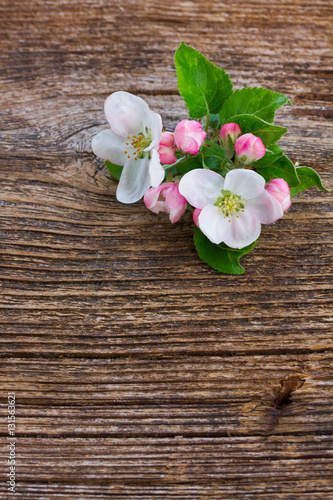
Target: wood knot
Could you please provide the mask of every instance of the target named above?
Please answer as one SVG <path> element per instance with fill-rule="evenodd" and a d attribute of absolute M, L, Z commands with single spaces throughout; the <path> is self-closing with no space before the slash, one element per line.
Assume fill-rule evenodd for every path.
<path fill-rule="evenodd" d="M 280 381 L 280 386 L 272 388 L 268 394 L 262 398 L 262 404 L 265 404 L 276 409 L 281 409 L 283 408 L 292 402 L 292 394 L 300 388 L 302 387 L 305 382 L 305 378 L 299 375 L 291 375 Z"/>
<path fill-rule="evenodd" d="M 271 434 L 279 423 L 280 418 L 288 414 L 292 414 L 294 409 L 291 405 L 290 411 L 285 408 L 292 403 L 292 397 L 295 392 L 302 387 L 306 380 L 305 375 L 293 374 L 281 380 L 278 386 L 273 387 L 258 401 L 247 402 L 241 409 L 242 415 L 241 419 L 243 427 L 248 432 L 256 432 L 263 435 L 267 435 Z"/>

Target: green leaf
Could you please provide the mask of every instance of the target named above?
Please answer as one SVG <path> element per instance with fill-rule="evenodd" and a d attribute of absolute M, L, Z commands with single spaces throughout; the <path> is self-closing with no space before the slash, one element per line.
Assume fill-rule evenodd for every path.
<path fill-rule="evenodd" d="M 252 164 L 252 167 L 257 168 L 262 168 L 271 165 L 275 161 L 282 156 L 283 156 L 283 151 L 277 144 L 273 144 L 267 149 L 265 154 L 264 157 L 257 161 Z"/>
<path fill-rule="evenodd" d="M 245 270 L 239 263 L 239 259 L 244 255 L 250 252 L 254 248 L 256 241 L 250 245 L 241 249 L 233 249 L 222 243 L 218 245 L 213 243 L 201 232 L 199 228 L 195 227 L 194 232 L 194 241 L 199 257 L 206 263 L 214 269 L 220 272 L 228 274 L 243 274 Z"/>
<path fill-rule="evenodd" d="M 191 47 L 182 42 L 177 50 L 175 54 L 175 63 L 177 75 L 179 91 L 184 99 L 189 111 L 190 118 L 199 119 L 206 115 L 219 113 L 224 101 L 232 92 L 232 84 L 229 76 L 226 72 L 209 61 L 200 53 Z"/>
<path fill-rule="evenodd" d="M 209 117 L 210 118 L 209 125 L 212 129 L 216 129 L 219 128 L 220 122 L 219 113 L 214 113 L 216 114 L 210 114 Z"/>
<path fill-rule="evenodd" d="M 256 167 L 256 172 L 263 176 L 267 183 L 274 178 L 283 178 L 287 182 L 289 186 L 297 186 L 300 182 L 297 174 L 296 169 L 292 161 L 286 156 L 282 155 L 276 159 L 269 165 L 262 167 Z"/>
<path fill-rule="evenodd" d="M 290 192 L 291 196 L 293 196 L 302 191 L 306 189 L 311 187 L 316 186 L 322 191 L 329 192 L 323 185 L 320 178 L 319 174 L 313 169 L 309 167 L 303 166 L 299 166 L 301 167 L 296 167 L 296 171 L 300 182 L 296 187 L 291 188 Z"/>
<path fill-rule="evenodd" d="M 106 160 L 105 163 L 108 169 L 110 174 L 116 179 L 119 180 L 122 172 L 123 166 L 120 166 L 112 163 L 108 160 Z"/>
<path fill-rule="evenodd" d="M 175 164 L 174 165 L 170 165 L 171 173 L 172 171 L 173 176 L 179 174 L 184 174 L 194 169 L 201 168 L 203 168 L 202 157 L 201 153 L 198 154 L 194 156 L 190 156 Z"/>
<path fill-rule="evenodd" d="M 212 170 L 218 170 L 219 172 L 222 163 L 225 158 L 225 153 L 220 146 L 211 142 L 206 141 L 206 146 L 202 147 L 201 151 L 203 155 L 205 166 Z"/>
<path fill-rule="evenodd" d="M 267 147 L 273 145 L 276 141 L 280 139 L 282 135 L 288 131 L 285 127 L 280 127 L 269 123 L 254 115 L 242 114 L 231 117 L 229 120 L 228 118 L 228 123 L 236 123 L 240 126 L 242 130 L 242 134 L 251 133 L 258 137 L 260 137 L 266 148 Z"/>
<path fill-rule="evenodd" d="M 276 110 L 286 103 L 292 104 L 287 97 L 283 95 L 267 89 L 261 88 L 244 88 L 235 91 L 223 104 L 220 114 L 221 123 L 229 122 L 231 117 L 242 114 L 254 115 L 269 123 L 273 123 Z"/>

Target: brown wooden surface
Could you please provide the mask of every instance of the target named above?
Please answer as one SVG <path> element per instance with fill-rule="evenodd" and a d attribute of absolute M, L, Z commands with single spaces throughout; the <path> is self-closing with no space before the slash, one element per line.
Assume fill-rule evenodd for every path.
<path fill-rule="evenodd" d="M 2 0 L 0 4 L 1 148 L 1 374 L 1 499 L 200 499 L 333 499 L 332 424 L 332 285 L 330 196 L 313 188 L 299 195 L 283 219 L 265 228 L 254 252 L 243 258 L 245 276 L 222 276 L 199 261 L 193 245 L 190 214 L 172 227 L 164 214 L 157 216 L 146 210 L 142 202 L 127 206 L 115 201 L 115 186 L 102 164 L 91 152 L 91 137 L 106 126 L 102 102 L 113 91 L 126 90 L 143 96 L 170 129 L 187 114 L 177 90 L 173 53 L 182 39 L 229 72 L 236 88 L 261 85 L 287 95 L 295 105 L 278 111 L 278 122 L 290 129 L 279 143 L 293 160 L 317 169 L 327 186 L 331 187 L 332 108 L 331 104 L 332 8 L 327 0 L 188 2 L 80 0 Z M 17 494 L 7 492 L 7 391 L 16 391 L 17 443 Z"/>

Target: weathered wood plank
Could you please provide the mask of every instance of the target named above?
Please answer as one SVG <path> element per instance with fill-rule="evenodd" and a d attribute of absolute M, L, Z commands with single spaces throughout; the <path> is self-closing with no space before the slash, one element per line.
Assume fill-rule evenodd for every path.
<path fill-rule="evenodd" d="M 91 137 L 107 126 L 102 110 L 104 98 L 117 89 L 139 94 L 162 116 L 165 127 L 171 129 L 187 112 L 177 90 L 173 54 L 181 40 L 191 44 L 229 72 L 236 86 L 263 86 L 286 94 L 295 105 L 278 111 L 278 123 L 289 127 L 280 144 L 293 160 L 315 168 L 332 189 L 332 99 L 331 90 L 333 10 L 329 2 L 307 0 L 208 2 L 170 2 L 128 0 L 124 2 L 51 0 L 23 2 L 4 0 L 0 2 L 0 79 L 3 98 L 0 105 L 1 175 L 0 246 L 0 435 L 2 456 L 7 457 L 7 391 L 15 391 L 17 402 L 17 496 L 26 499 L 232 499 L 333 499 L 332 472 L 332 213 L 328 195 L 313 189 L 299 195 L 283 219 L 264 229 L 255 251 L 244 258 L 245 276 L 221 276 L 200 262 L 193 247 L 190 215 L 172 227 L 165 216 L 149 213 L 141 202 L 126 207 L 115 200 L 115 186 L 101 162 L 91 154 Z M 8 499 L 7 483 L 0 481 L 0 498 Z"/>

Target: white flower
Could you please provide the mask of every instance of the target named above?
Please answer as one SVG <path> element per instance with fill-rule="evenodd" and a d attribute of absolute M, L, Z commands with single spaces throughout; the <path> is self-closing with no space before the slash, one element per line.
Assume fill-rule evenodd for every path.
<path fill-rule="evenodd" d="M 156 187 L 163 181 L 165 172 L 160 163 L 158 150 L 162 128 L 162 123 L 160 115 L 150 110 L 146 102 L 138 97 L 126 92 L 121 91 L 111 94 L 105 101 L 104 110 L 111 129 L 101 131 L 92 139 L 92 148 L 95 155 L 118 165 L 124 165 L 117 189 L 117 199 L 124 203 L 133 203 L 141 199 L 150 186 Z"/>
<path fill-rule="evenodd" d="M 225 178 L 213 171 L 205 169 L 195 169 L 184 175 L 179 184 L 179 190 L 192 206 L 202 209 L 198 219 L 199 228 L 215 245 L 223 242 L 231 248 L 242 248 L 252 243 L 259 237 L 262 223 L 266 224 L 271 223 L 282 217 L 283 213 L 281 205 L 270 193 L 265 190 L 265 182 L 264 178 L 252 170 L 236 169 L 228 172 Z"/>

